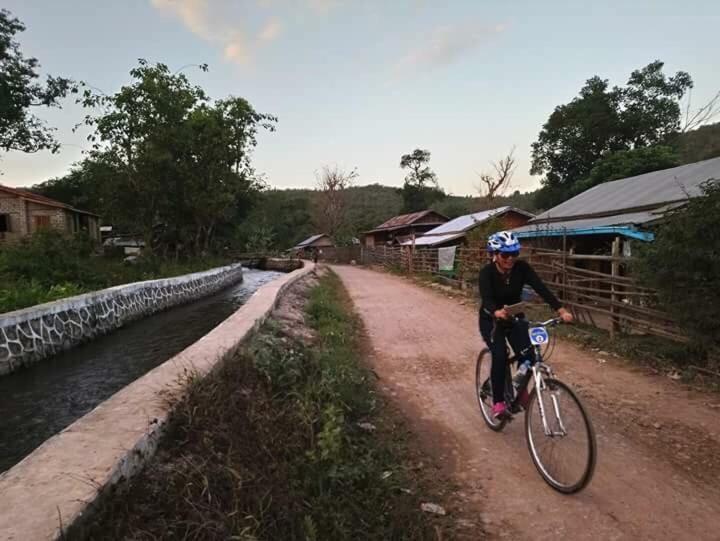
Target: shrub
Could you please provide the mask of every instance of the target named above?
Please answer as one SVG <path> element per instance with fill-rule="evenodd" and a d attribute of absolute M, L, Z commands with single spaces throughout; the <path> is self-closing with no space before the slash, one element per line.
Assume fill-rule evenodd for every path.
<path fill-rule="evenodd" d="M 692 199 L 682 208 L 672 213 L 658 229 L 655 241 L 641 249 L 637 269 L 649 286 L 658 289 L 660 303 L 699 344 L 715 350 L 720 349 L 720 238 L 715 232 L 720 231 L 720 183 L 710 181 L 703 186 L 703 196 Z"/>

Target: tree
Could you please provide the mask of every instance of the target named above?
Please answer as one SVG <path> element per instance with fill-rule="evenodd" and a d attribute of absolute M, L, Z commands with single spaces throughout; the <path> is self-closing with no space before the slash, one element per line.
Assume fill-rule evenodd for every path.
<path fill-rule="evenodd" d="M 358 176 L 355 168 L 348 173 L 337 165 L 331 166 L 325 165 L 316 176 L 318 194 L 314 219 L 314 224 L 318 233 L 325 233 L 334 239 L 346 223 L 347 219 L 347 191 Z"/>
<path fill-rule="evenodd" d="M 573 185 L 582 179 L 587 178 L 596 162 L 614 152 L 650 146 L 664 142 L 679 132 L 681 111 L 679 103 L 683 96 L 693 85 L 689 74 L 681 71 L 669 78 L 662 72 L 663 62 L 656 61 L 632 73 L 625 87 L 610 87 L 608 81 L 596 76 L 588 80 L 578 96 L 569 103 L 556 107 L 533 144 L 531 174 L 543 174 L 542 207 L 552 206 L 570 197 L 574 192 Z"/>
<path fill-rule="evenodd" d="M 704 187 L 702 196 L 690 199 L 686 205 L 668 216 L 657 230 L 655 241 L 640 250 L 636 269 L 647 286 L 658 289 L 660 302 L 686 330 L 698 346 L 717 351 L 720 346 L 720 237 L 711 233 L 720 230 L 720 182 L 708 181 Z"/>
<path fill-rule="evenodd" d="M 503 195 L 509 186 L 517 166 L 514 155 L 515 147 L 513 147 L 508 154 L 497 162 L 490 163 L 495 171 L 494 175 L 484 172 L 479 174 L 480 184 L 477 189 L 481 197 L 491 204 L 498 196 Z"/>
<path fill-rule="evenodd" d="M 65 78 L 48 76 L 45 84 L 37 83 L 39 63 L 36 58 L 27 58 L 23 56 L 18 42 L 14 40 L 15 35 L 25 30 L 25 26 L 7 10 L 0 10 L 0 148 L 6 152 L 13 150 L 31 153 L 46 149 L 56 153 L 60 146 L 53 136 L 53 129 L 30 112 L 33 107 L 60 107 L 59 101 L 69 93 L 77 91 L 72 81 Z"/>
<path fill-rule="evenodd" d="M 436 174 L 428 166 L 431 154 L 428 150 L 415 149 L 411 154 L 406 154 L 401 157 L 400 167 L 403 169 L 409 169 L 410 171 L 404 180 L 408 183 L 420 187 L 431 186 L 438 187 Z"/>
<path fill-rule="evenodd" d="M 429 167 L 430 154 L 429 150 L 416 149 L 410 154 L 406 154 L 401 157 L 400 168 L 410 170 L 406 176 L 403 187 L 400 191 L 403 198 L 403 212 L 414 212 L 427 209 L 435 202 L 447 196 L 438 186 L 436 174 Z"/>
<path fill-rule="evenodd" d="M 133 204 L 120 207 L 121 221 L 134 223 L 137 230 L 142 232 L 147 249 L 161 248 L 164 253 L 174 249 L 176 256 L 182 251 L 198 254 L 207 251 L 220 224 L 238 220 L 238 212 L 259 188 L 259 182 L 250 165 L 251 150 L 256 144 L 256 132 L 259 127 L 272 128 L 275 117 L 257 113 L 245 99 L 232 97 L 212 103 L 201 87 L 191 85 L 183 73 L 172 73 L 165 64 L 151 65 L 140 59 L 139 66 L 131 71 L 133 82 L 112 95 L 99 95 L 86 88 L 81 101 L 87 107 L 101 109 L 101 114 L 87 116 L 85 122 L 95 129 L 89 138 L 93 143 L 92 159 L 103 159 L 116 174 L 111 179 L 109 192 L 131 199 Z"/>
<path fill-rule="evenodd" d="M 660 145 L 650 147 L 638 148 L 616 152 L 598 160 L 586 178 L 578 182 L 573 188 L 576 195 L 596 185 L 606 182 L 643 174 L 650 172 L 674 167 L 680 165 L 680 159 L 677 153 L 672 147 Z"/>

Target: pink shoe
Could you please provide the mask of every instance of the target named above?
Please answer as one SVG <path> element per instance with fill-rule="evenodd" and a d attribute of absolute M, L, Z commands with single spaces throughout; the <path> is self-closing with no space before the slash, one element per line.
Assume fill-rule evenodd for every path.
<path fill-rule="evenodd" d="M 506 416 L 506 406 L 504 402 L 494 403 L 492 410 L 493 417 L 496 419 L 500 419 Z"/>

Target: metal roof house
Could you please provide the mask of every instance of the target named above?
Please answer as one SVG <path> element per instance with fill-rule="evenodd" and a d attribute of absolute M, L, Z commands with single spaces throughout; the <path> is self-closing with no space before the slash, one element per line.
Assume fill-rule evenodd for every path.
<path fill-rule="evenodd" d="M 328 234 L 318 234 L 307 238 L 292 248 L 292 251 L 296 252 L 301 251 L 305 252 L 310 251 L 316 248 L 329 247 L 334 246 L 334 243 Z"/>
<path fill-rule="evenodd" d="M 364 234 L 364 243 L 365 247 L 370 248 L 381 245 L 401 243 L 415 235 L 424 233 L 448 221 L 447 217 L 433 210 L 426 210 L 418 212 L 396 216 L 390 219 Z"/>
<path fill-rule="evenodd" d="M 649 241 L 654 239 L 652 226 L 661 220 L 667 212 L 685 204 L 689 198 L 699 196 L 703 184 L 708 181 L 720 179 L 720 157 L 605 183 L 593 187 L 530 220 L 526 225 L 513 230 L 522 239 L 533 239 L 549 241 L 572 237 L 573 244 L 579 247 L 584 244 L 583 252 L 616 237 Z"/>
<path fill-rule="evenodd" d="M 475 228 L 492 219 L 498 219 L 501 223 L 501 229 L 512 229 L 527 223 L 534 215 L 523 210 L 508 206 L 497 208 L 491 209 L 458 217 L 428 231 L 419 237 L 402 242 L 402 245 L 407 246 L 413 245 L 417 247 L 438 247 L 456 245 L 465 241 L 467 234 Z"/>

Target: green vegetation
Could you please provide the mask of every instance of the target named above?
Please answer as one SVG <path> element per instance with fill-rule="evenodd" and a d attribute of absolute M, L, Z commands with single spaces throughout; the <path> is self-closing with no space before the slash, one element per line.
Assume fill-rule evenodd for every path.
<path fill-rule="evenodd" d="M 79 101 L 92 112 L 84 120 L 93 130 L 90 138 L 94 150 L 64 178 L 54 179 L 34 188 L 38 192 L 101 214 L 104 221 L 121 231 L 143 237 L 147 251 L 162 255 L 196 256 L 234 244 L 237 236 L 237 223 L 243 220 L 263 184 L 252 168 L 250 158 L 258 129 L 273 130 L 276 119 L 269 115 L 257 113 L 245 99 L 234 96 L 212 102 L 201 87 L 191 84 L 187 77 L 163 64 L 152 65 L 142 59 L 130 73 L 132 81 L 113 95 L 96 94 L 87 86 Z"/>
<path fill-rule="evenodd" d="M 53 231 L 39 232 L 17 246 L 5 248 L 0 252 L 0 313 L 11 311 L 120 284 L 197 272 L 225 264 L 223 259 L 215 258 L 200 258 L 186 261 L 174 262 L 154 257 L 139 258 L 135 264 L 128 264 L 117 258 L 103 257 L 94 253 L 94 243 L 81 237 L 67 238 Z"/>
<path fill-rule="evenodd" d="M 76 87 L 69 79 L 49 76 L 44 85 L 37 82 L 39 63 L 36 58 L 28 58 L 23 55 L 15 36 L 25 30 L 25 26 L 7 10 L 0 8 L 0 151 L 36 152 L 42 150 L 57 152 L 60 146 L 54 136 L 52 128 L 48 127 L 42 120 L 30 113 L 32 106 L 59 107 L 61 99 L 71 93 L 76 92 Z"/>
<path fill-rule="evenodd" d="M 610 87 L 608 81 L 596 76 L 588 79 L 578 96 L 569 103 L 556 107 L 538 135 L 538 139 L 532 146 L 532 174 L 544 175 L 542 182 L 545 189 L 539 194 L 541 205 L 548 207 L 553 206 L 575 194 L 575 184 L 587 178 L 598 161 L 615 152 L 648 147 L 665 143 L 679 132 L 681 114 L 680 101 L 693 84 L 690 75 L 681 71 L 669 77 L 663 73 L 664 62 L 656 61 L 632 73 L 625 87 Z"/>
<path fill-rule="evenodd" d="M 157 454 L 124 491 L 108 496 L 92 524 L 79 537 L 87 539 L 208 539 L 277 540 L 436 539 L 428 517 L 420 512 L 417 487 L 403 462 L 399 428 L 382 410 L 382 403 L 371 387 L 372 374 L 360 364 L 359 323 L 351 313 L 347 297 L 336 275 L 328 274 L 312 291 L 306 314 L 316 336 L 306 345 L 287 334 L 281 324 L 270 319 L 245 351 L 226 361 L 220 369 L 202 379 L 193 379 L 187 395 L 177 404 Z M 362 429 L 358 423 L 371 423 L 377 431 Z"/>
<path fill-rule="evenodd" d="M 720 184 L 716 181 L 705 184 L 703 196 L 690 199 L 686 206 L 672 213 L 658 228 L 656 240 L 642 248 L 636 268 L 649 287 L 658 289 L 660 302 L 663 308 L 671 314 L 701 348 L 711 351 L 716 357 L 720 351 L 720 238 L 713 232 L 720 231 Z"/>

